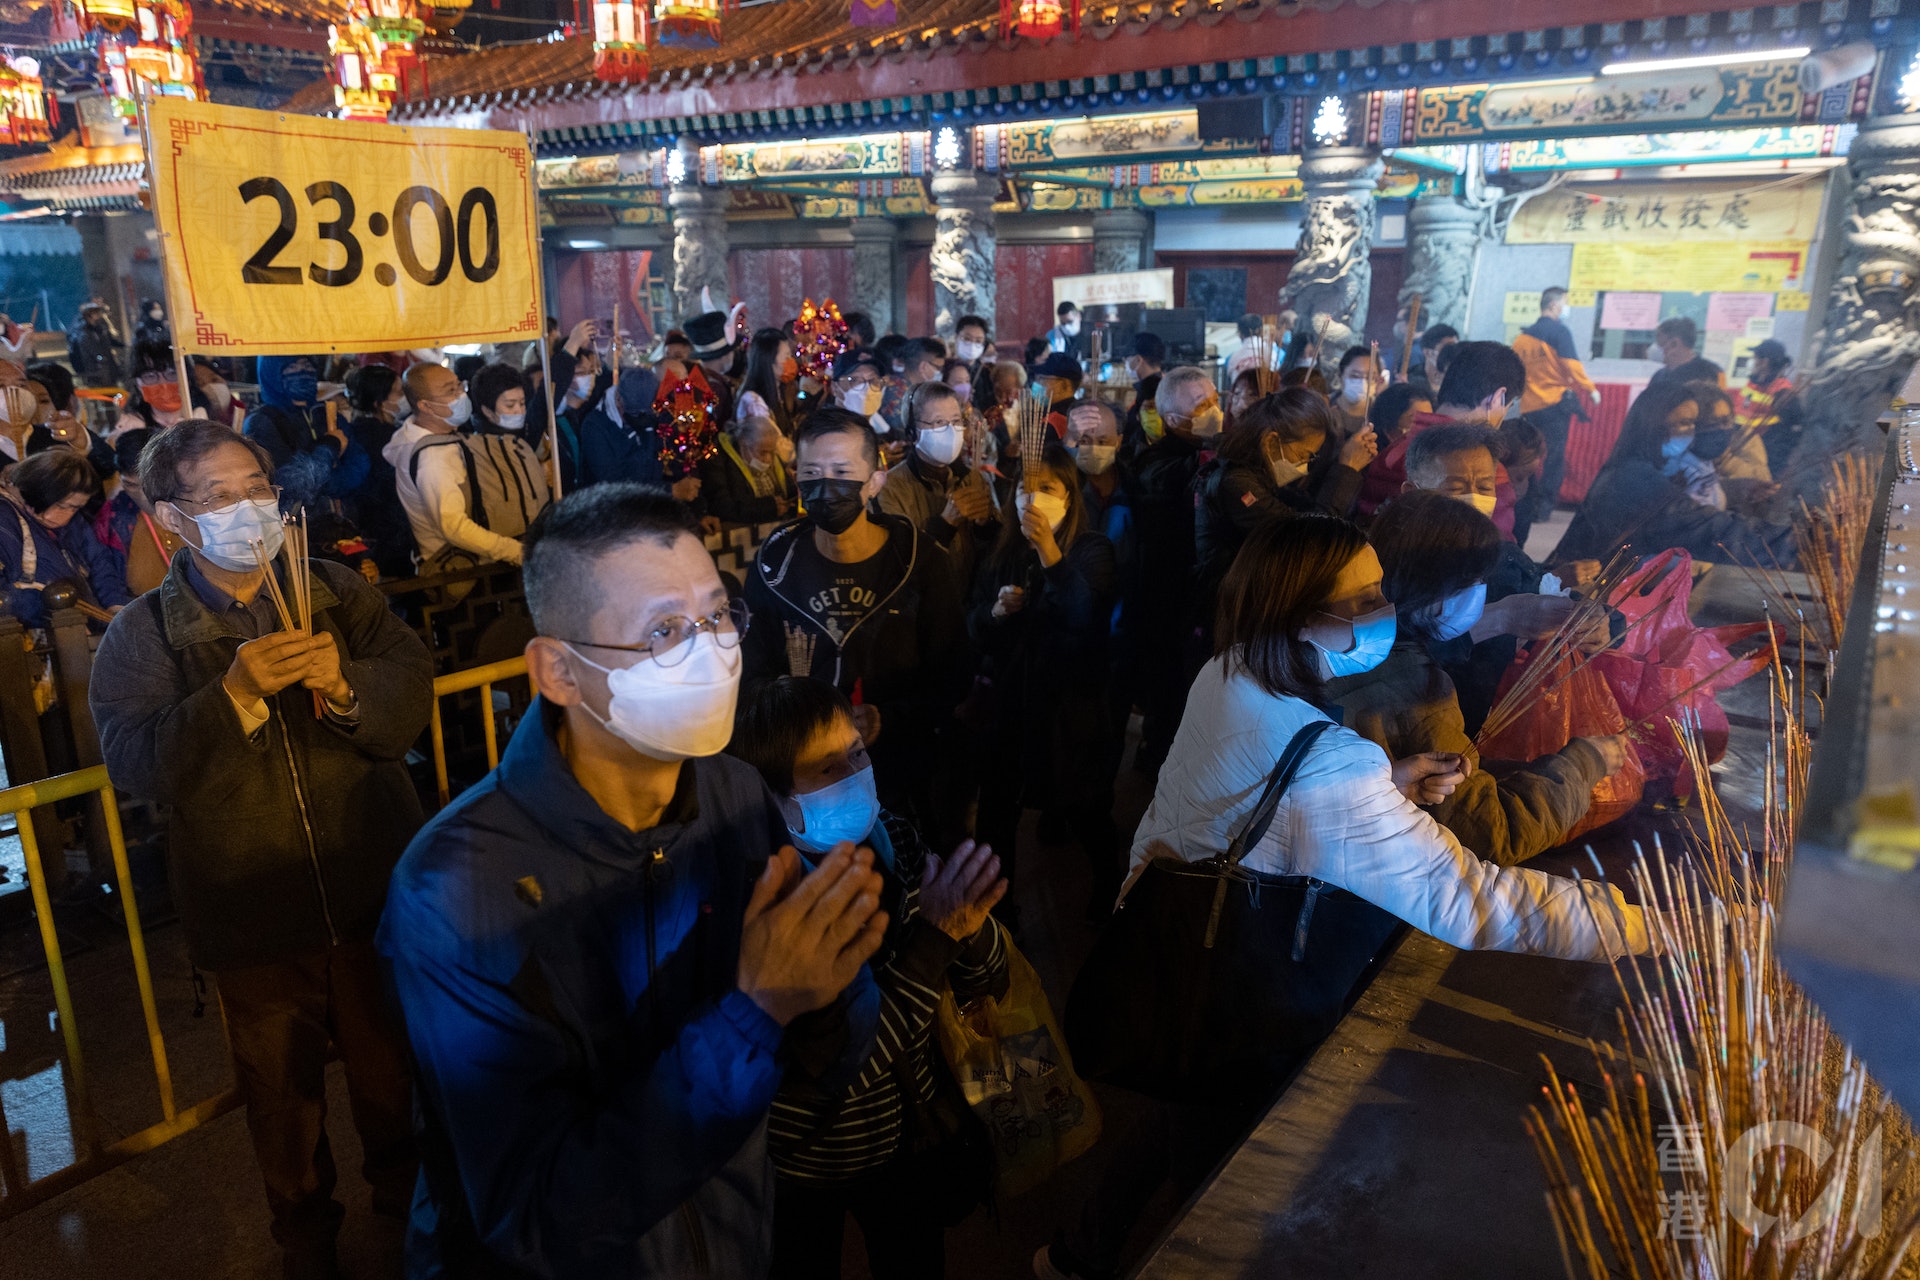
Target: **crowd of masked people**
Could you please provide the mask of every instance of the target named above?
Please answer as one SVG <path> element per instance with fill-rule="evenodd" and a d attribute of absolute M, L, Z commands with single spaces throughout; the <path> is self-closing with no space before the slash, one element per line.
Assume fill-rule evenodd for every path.
<path fill-rule="evenodd" d="M 584 321 L 515 363 L 412 351 L 339 365 L 306 356 L 259 359 L 257 403 L 241 404 L 220 361 L 192 361 L 182 389 L 170 347 L 149 334 L 116 421 L 89 427 L 64 366 L 0 364 L 1 556 L 9 612 L 44 626 L 46 587 L 66 581 L 106 616 L 89 695 L 114 784 L 167 807 L 174 897 L 193 961 L 215 976 L 285 1274 L 334 1276 L 340 1220 L 321 1080 L 330 1053 L 343 1059 L 376 1213 L 407 1221 L 408 1275 L 838 1276 L 849 1215 L 877 1278 L 943 1275 L 945 1230 L 986 1199 L 967 1117 L 932 1031 L 940 1004 L 1004 996 L 1024 922 L 1008 891 L 1043 873 L 1031 839 L 1084 858 L 1094 927 L 1165 868 L 1234 855 L 1243 875 L 1310 887 L 1346 977 L 1288 1005 L 1330 1025 L 1389 925 L 1403 921 L 1459 946 L 1603 960 L 1646 948 L 1644 922 L 1613 890 L 1526 867 L 1584 816 L 1593 788 L 1627 759 L 1622 737 L 1577 738 L 1540 760 L 1482 761 L 1471 745 L 1518 645 L 1560 628 L 1576 588 L 1620 547 L 1791 555 L 1791 533 L 1762 516 L 1787 384 L 1783 351 L 1736 395 L 1680 334 L 1555 553 L 1536 562 L 1523 543 L 1554 508 L 1571 420 L 1597 403 L 1551 291 L 1515 346 L 1429 329 L 1413 379 L 1392 381 L 1370 348 L 1318 352 L 1308 338 L 1245 344 L 1218 381 L 1143 331 L 1124 354 L 1125 390 L 1088 378 L 1078 308 L 1011 359 L 981 316 L 960 317 L 953 340 L 880 335 L 858 314 L 832 370 L 803 376 L 786 329 L 736 333 L 720 311 L 694 317 L 637 360 Z M 491 773 L 428 820 L 406 763 L 430 718 L 433 672 L 425 647 L 372 583 L 492 561 L 519 565 L 536 637 L 526 650 L 535 698 Z M 1188 1194 L 1251 1124 L 1282 1078 L 1254 1071 L 1227 1090 L 1147 1105 L 1093 1150 L 1083 1200 L 1031 1263 L 1036 1276 L 1107 1277 L 1168 1180 Z M 292 507 L 314 524 L 310 632 L 281 628 L 267 581 Z M 702 536 L 733 524 L 774 525 L 739 582 L 719 574 Z M 662 448 L 686 403 L 707 410 L 720 434 L 704 460 Z M 1122 1007 L 1104 1015 L 1206 1057 L 1214 1023 L 1167 1028 Z M 1136 832 L 1116 825 L 1115 780 L 1129 766 L 1153 791 Z M 1201 962 L 1169 939 L 1164 967 Z"/>

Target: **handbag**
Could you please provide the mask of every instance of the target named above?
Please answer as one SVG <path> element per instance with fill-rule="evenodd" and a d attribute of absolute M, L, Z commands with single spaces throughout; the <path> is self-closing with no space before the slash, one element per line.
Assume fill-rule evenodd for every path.
<path fill-rule="evenodd" d="M 1240 864 L 1266 833 L 1280 800 L 1315 741 L 1333 724 L 1323 719 L 1301 728 L 1280 756 L 1252 813 L 1224 852 L 1196 863 L 1165 855 L 1150 860 L 1128 893 L 1073 985 L 1064 1020 L 1068 1041 L 1083 1076 L 1162 1099 L 1237 1105 L 1263 1105 L 1342 1017 L 1367 968 L 1399 927 L 1398 919 L 1363 899 L 1315 878 L 1254 873 Z"/>

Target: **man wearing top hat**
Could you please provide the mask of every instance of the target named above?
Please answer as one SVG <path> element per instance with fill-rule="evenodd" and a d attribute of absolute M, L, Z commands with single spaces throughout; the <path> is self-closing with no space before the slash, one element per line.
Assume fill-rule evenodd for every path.
<path fill-rule="evenodd" d="M 693 356 L 703 370 L 707 380 L 718 401 L 714 422 L 724 425 L 733 422 L 735 407 L 735 390 L 730 373 L 735 362 L 736 344 L 728 334 L 727 315 L 723 312 L 715 310 L 697 315 L 686 321 L 683 328 L 693 347 Z"/>

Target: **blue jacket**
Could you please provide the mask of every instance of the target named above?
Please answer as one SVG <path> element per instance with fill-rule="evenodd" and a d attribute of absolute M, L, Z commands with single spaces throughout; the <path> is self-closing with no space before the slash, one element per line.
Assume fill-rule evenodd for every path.
<path fill-rule="evenodd" d="M 787 832 L 772 797 L 753 768 L 725 756 L 687 762 L 662 825 L 634 834 L 607 816 L 574 778 L 553 738 L 558 711 L 536 698 L 495 769 L 421 830 L 396 869 L 377 942 L 388 959 L 418 1070 L 424 1168 L 408 1240 L 408 1275 L 757 1276 L 769 1265 L 772 1179 L 764 1122 L 788 1064 L 832 1088 L 850 1081 L 872 1046 L 880 1002 L 869 975 L 831 1007 L 782 1029 L 735 986 L 742 918 L 752 884 Z"/>
<path fill-rule="evenodd" d="M 664 471 L 659 456 L 659 442 L 652 413 L 637 415 L 638 428 L 613 419 L 601 408 L 595 408 L 583 416 L 578 429 L 579 449 L 579 485 L 584 486 L 613 481 L 621 481 L 657 485 L 665 484 Z"/>
<path fill-rule="evenodd" d="M 124 563 L 119 555 L 99 541 L 88 519 L 78 514 L 59 530 L 48 529 L 9 499 L 0 501 L 0 599 L 6 611 L 29 627 L 45 627 L 51 622 L 41 587 L 64 578 L 77 583 L 83 596 L 103 607 L 123 606 L 133 599 L 125 584 Z M 22 586 L 26 581 L 23 527 L 33 542 L 36 563 L 30 581 L 37 586 Z"/>

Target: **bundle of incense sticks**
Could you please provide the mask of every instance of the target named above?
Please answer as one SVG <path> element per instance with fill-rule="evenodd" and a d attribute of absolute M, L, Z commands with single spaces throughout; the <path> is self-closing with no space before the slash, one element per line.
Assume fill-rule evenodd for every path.
<path fill-rule="evenodd" d="M 1624 579 L 1637 567 L 1630 549 L 1623 547 L 1609 560 L 1560 626 L 1546 640 L 1536 641 L 1528 655 L 1527 666 L 1490 711 L 1476 739 L 1476 745 L 1491 741 L 1519 720 L 1549 692 L 1559 687 L 1590 662 L 1595 654 L 1582 648 L 1598 628 L 1605 627 L 1613 596 Z M 1595 652 L 1615 648 L 1646 620 L 1645 616 Z"/>
<path fill-rule="evenodd" d="M 1022 487 L 1028 486 L 1027 476 L 1036 473 L 1042 464 L 1047 440 L 1051 430 L 1047 422 L 1050 406 L 1044 386 L 1036 385 L 1014 405 L 1018 429 L 1018 437 L 1022 461 Z"/>
<path fill-rule="evenodd" d="M 1603 1104 L 1596 1113 L 1587 1099 L 1595 1090 L 1561 1078 L 1549 1062 L 1542 1103 L 1530 1108 L 1525 1125 L 1546 1173 L 1548 1206 L 1570 1280 L 1748 1278 L 1755 1280 L 1886 1280 L 1911 1273 L 1909 1254 L 1920 1223 L 1920 1166 L 1911 1121 L 1885 1095 L 1780 966 L 1774 948 L 1775 915 L 1785 884 L 1809 754 L 1784 667 L 1775 656 L 1773 723 L 1759 831 L 1738 830 L 1715 792 L 1698 721 L 1683 715 L 1672 728 L 1697 773 L 1702 799 L 1683 860 L 1670 860 L 1657 839 L 1651 856 L 1641 850 L 1631 875 L 1655 945 L 1652 959 L 1620 962 L 1614 970 L 1623 1000 L 1617 1044 L 1592 1044 Z M 1790 1124 L 1816 1135 L 1832 1154 L 1824 1164 L 1780 1133 Z"/>
<path fill-rule="evenodd" d="M 1785 569 L 1769 555 L 1765 566 L 1740 557 L 1721 545 L 1731 561 L 1739 565 L 1760 590 L 1766 607 L 1799 631 L 1802 645 L 1809 643 L 1830 654 L 1839 649 L 1877 489 L 1878 463 L 1859 454 L 1845 454 L 1829 463 L 1829 478 L 1816 509 L 1802 499 L 1795 527 L 1800 569 L 1806 576 L 1814 607 L 1810 619 L 1804 596 L 1794 590 Z"/>
<path fill-rule="evenodd" d="M 263 541 L 255 540 L 251 544 L 263 575 L 263 586 L 274 604 L 283 630 L 312 634 L 311 584 L 308 567 L 308 538 L 303 509 L 297 516 L 282 516 L 283 534 L 281 557 L 286 567 L 286 582 L 284 587 L 276 578 L 273 564 Z M 322 694 L 316 690 L 310 695 L 316 719 L 323 714 Z"/>
<path fill-rule="evenodd" d="M 1253 358 L 1251 367 L 1255 374 L 1258 394 L 1263 397 L 1275 393 L 1280 389 L 1281 375 L 1278 368 L 1280 352 L 1274 339 L 1264 334 L 1246 339 Z"/>

